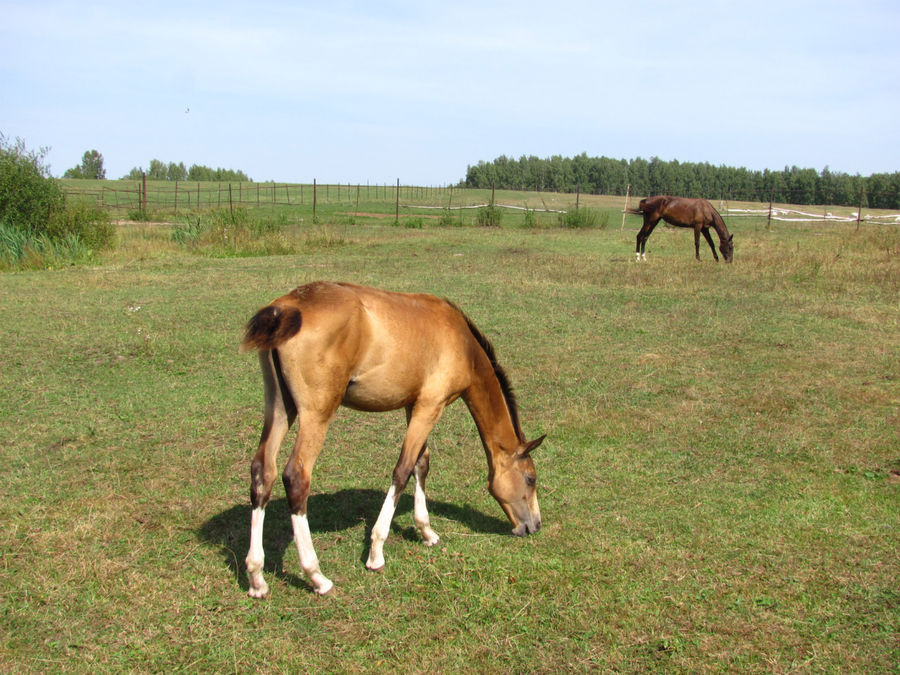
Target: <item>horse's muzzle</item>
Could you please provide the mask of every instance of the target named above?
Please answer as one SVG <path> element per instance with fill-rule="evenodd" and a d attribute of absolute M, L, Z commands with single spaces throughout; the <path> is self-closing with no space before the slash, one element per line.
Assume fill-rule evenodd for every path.
<path fill-rule="evenodd" d="M 533 523 L 522 522 L 512 530 L 512 534 L 515 536 L 521 537 L 538 532 L 542 526 L 540 519 L 538 519 Z"/>

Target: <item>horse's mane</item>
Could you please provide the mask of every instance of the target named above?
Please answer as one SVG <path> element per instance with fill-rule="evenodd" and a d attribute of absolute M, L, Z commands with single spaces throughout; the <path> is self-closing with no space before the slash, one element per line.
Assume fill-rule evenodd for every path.
<path fill-rule="evenodd" d="M 511 384 L 507 375 L 497 360 L 496 354 L 493 346 L 489 339 L 485 336 L 465 313 L 452 301 L 446 300 L 450 305 L 461 314 L 467 324 L 470 331 L 487 356 L 500 386 L 517 436 L 521 440 L 525 440 L 520 425 L 516 399 Z"/>

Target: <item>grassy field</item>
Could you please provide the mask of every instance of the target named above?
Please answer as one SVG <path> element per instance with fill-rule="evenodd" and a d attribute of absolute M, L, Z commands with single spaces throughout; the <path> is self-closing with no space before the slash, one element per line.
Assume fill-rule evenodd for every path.
<path fill-rule="evenodd" d="M 773 225 L 761 221 L 731 219 L 736 263 L 714 265 L 706 249 L 695 262 L 690 232 L 659 227 L 648 243 L 648 262 L 632 262 L 637 217 L 620 229 L 621 203 L 595 206 L 609 210 L 606 229 L 500 228 L 443 225 L 424 216 L 409 227 L 352 217 L 316 223 L 289 214 L 266 232 L 246 235 L 249 243 L 230 249 L 173 240 L 172 232 L 189 224 L 121 224 L 118 248 L 90 266 L 0 274 L 0 672 L 896 672 L 900 662 L 900 230 L 885 225 Z M 266 602 L 248 598 L 243 559 L 249 546 L 249 461 L 261 430 L 262 387 L 255 357 L 237 353 L 244 322 L 260 305 L 310 279 L 343 279 L 398 290 L 426 290 L 455 300 L 493 341 L 517 391 L 526 435 L 550 434 L 535 456 L 544 529 L 524 539 L 509 536 L 508 522 L 487 491 L 485 458 L 474 425 L 460 402 L 448 409 L 432 436 L 431 521 L 442 543 L 435 550 L 424 547 L 413 528 L 411 490 L 402 498 L 379 575 L 364 570 L 367 540 L 387 488 L 403 434 L 403 414 L 365 415 L 343 409 L 331 429 L 313 479 L 309 521 L 324 572 L 337 583 L 333 597 L 315 597 L 301 574 L 281 486 L 268 507 L 266 575 L 273 594 Z M 251 237 L 275 237 L 286 254 L 254 256 Z"/>

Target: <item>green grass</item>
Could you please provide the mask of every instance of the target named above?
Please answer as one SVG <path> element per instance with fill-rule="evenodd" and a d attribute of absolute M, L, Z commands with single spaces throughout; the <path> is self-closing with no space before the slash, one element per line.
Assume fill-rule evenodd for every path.
<path fill-rule="evenodd" d="M 284 219 L 275 234 L 291 245 L 290 254 L 262 257 L 176 241 L 174 224 L 137 223 L 119 226 L 120 247 L 94 266 L 0 275 L 0 430 L 2 437 L 0 523 L 0 672 L 362 672 L 519 672 L 604 671 L 895 672 L 900 658 L 900 431 L 900 234 L 895 227 L 806 224 L 765 228 L 765 221 L 728 220 L 736 242 L 734 265 L 695 262 L 691 233 L 659 227 L 648 243 L 648 263 L 632 262 L 637 218 L 620 230 L 620 212 L 606 229 L 519 228 L 506 213 L 502 228 L 443 226 L 425 216 L 415 227 L 392 227 L 390 218 Z M 386 491 L 403 433 L 403 415 L 339 412 L 314 473 L 309 517 L 323 570 L 338 585 L 332 598 L 312 594 L 299 567 L 280 485 L 266 520 L 266 575 L 273 594 L 264 602 L 248 599 L 243 561 L 249 538 L 249 464 L 262 422 L 262 387 L 255 358 L 237 353 L 243 324 L 257 308 L 298 284 L 321 278 L 432 292 L 457 301 L 493 341 L 518 394 L 526 435 L 550 434 L 535 455 L 544 528 L 537 535 L 517 540 L 486 488 L 486 466 L 476 430 L 462 403 L 451 406 L 431 436 L 430 511 L 442 544 L 426 549 L 413 531 L 411 489 L 399 503 L 381 575 L 364 570 L 368 534 Z M 249 249 L 272 234 L 258 231 L 245 242 Z"/>

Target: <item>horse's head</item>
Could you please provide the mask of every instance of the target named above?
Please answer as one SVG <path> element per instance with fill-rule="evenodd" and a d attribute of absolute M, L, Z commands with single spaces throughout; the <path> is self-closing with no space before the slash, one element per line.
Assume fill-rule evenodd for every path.
<path fill-rule="evenodd" d="M 721 240 L 720 245 L 720 250 L 726 262 L 732 262 L 733 256 L 733 235 L 730 235 L 726 238 Z"/>
<path fill-rule="evenodd" d="M 490 492 L 502 507 L 513 526 L 512 534 L 519 536 L 537 532 L 541 526 L 541 518 L 536 491 L 536 473 L 530 453 L 542 443 L 545 435 L 533 441 L 524 442 L 512 453 L 497 453 L 494 459 L 489 485 Z"/>

